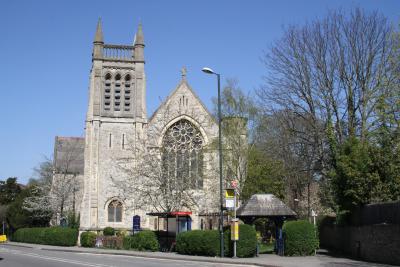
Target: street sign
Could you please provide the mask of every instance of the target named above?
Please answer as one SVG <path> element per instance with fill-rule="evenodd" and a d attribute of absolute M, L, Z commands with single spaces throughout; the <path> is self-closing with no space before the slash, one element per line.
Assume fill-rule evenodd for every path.
<path fill-rule="evenodd" d="M 226 199 L 225 204 L 226 208 L 231 209 L 233 209 L 235 206 L 235 202 L 234 204 L 235 200 L 233 199 Z"/>
<path fill-rule="evenodd" d="M 233 189 L 226 189 L 225 192 L 225 204 L 226 208 L 230 208 L 233 209 L 235 206 L 235 190 Z"/>
<path fill-rule="evenodd" d="M 238 185 L 238 181 L 237 180 L 233 180 L 232 182 L 231 180 L 231 186 L 235 189 L 236 189 Z"/>
<path fill-rule="evenodd" d="M 225 196 L 228 200 L 228 198 L 232 198 L 232 200 L 235 196 L 235 190 L 233 189 L 226 189 L 225 194 Z"/>
<path fill-rule="evenodd" d="M 239 240 L 239 222 L 236 218 L 236 220 L 232 220 L 231 225 L 231 239 L 232 241 L 236 241 Z"/>

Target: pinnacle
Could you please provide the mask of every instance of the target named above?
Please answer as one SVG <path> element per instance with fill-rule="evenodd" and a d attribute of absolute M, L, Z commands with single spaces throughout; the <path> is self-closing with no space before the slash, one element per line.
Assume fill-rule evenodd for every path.
<path fill-rule="evenodd" d="M 95 37 L 94 42 L 97 43 L 103 43 L 103 36 L 102 29 L 101 18 L 99 18 L 97 25 Z"/>
<path fill-rule="evenodd" d="M 137 32 L 135 36 L 134 46 L 135 45 L 144 45 L 144 37 L 142 27 L 141 21 L 138 26 Z"/>

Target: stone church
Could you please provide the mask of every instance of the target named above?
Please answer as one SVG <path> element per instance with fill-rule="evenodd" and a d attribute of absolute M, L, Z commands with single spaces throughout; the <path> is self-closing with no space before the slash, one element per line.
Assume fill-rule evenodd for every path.
<path fill-rule="evenodd" d="M 140 180 L 132 180 L 132 177 L 140 176 L 147 164 L 154 163 L 161 168 L 161 176 L 167 172 L 170 177 L 183 181 L 190 189 L 191 197 L 196 200 L 194 205 L 182 205 L 174 208 L 191 213 L 191 228 L 196 229 L 212 227 L 211 217 L 204 219 L 204 214 L 212 214 L 218 210 L 218 177 L 215 164 L 218 160 L 216 150 L 211 147 L 218 134 L 217 122 L 191 88 L 186 78 L 186 69 L 183 68 L 176 87 L 151 116 L 147 115 L 146 100 L 145 44 L 142 26 L 139 25 L 132 45 L 122 45 L 106 44 L 103 39 L 102 27 L 99 20 L 93 44 L 92 65 L 90 73 L 89 98 L 85 126 L 85 138 L 56 137 L 55 152 L 55 162 L 60 161 L 63 155 L 75 140 L 81 144 L 79 151 L 83 156 L 80 162 L 75 166 L 81 186 L 74 203 L 79 211 L 81 230 L 100 230 L 108 226 L 118 229 L 132 229 L 132 218 L 136 215 L 140 215 L 142 228 L 155 229 L 162 227 L 154 216 L 148 216 L 150 212 L 163 211 L 162 203 L 142 203 L 146 189 L 135 187 L 131 183 L 141 183 Z M 147 162 L 145 156 L 138 151 L 153 151 L 157 154 L 155 162 Z M 129 159 L 131 167 L 127 173 L 121 166 L 120 162 Z M 149 177 L 153 180 L 157 179 L 154 175 Z M 143 182 L 142 187 L 148 186 Z"/>

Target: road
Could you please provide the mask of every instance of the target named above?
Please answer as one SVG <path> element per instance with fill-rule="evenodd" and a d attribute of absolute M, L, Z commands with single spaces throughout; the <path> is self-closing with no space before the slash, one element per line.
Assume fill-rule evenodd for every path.
<path fill-rule="evenodd" d="M 0 267 L 57 267 L 74 266 L 97 267 L 133 267 L 145 266 L 150 267 L 170 266 L 201 267 L 199 266 L 209 267 L 213 266 L 218 267 L 239 267 L 244 265 L 228 264 L 210 263 L 175 260 L 171 260 L 130 256 L 78 253 L 53 251 L 49 251 L 22 247 L 0 246 Z"/>

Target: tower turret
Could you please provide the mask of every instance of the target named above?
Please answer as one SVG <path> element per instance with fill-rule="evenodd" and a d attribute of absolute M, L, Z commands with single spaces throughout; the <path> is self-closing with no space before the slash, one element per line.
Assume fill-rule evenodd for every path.
<path fill-rule="evenodd" d="M 138 26 L 137 33 L 135 34 L 134 47 L 134 53 L 135 61 L 143 61 L 144 63 L 144 48 L 145 46 L 144 41 L 144 37 L 141 23 L 140 22 Z"/>
<path fill-rule="evenodd" d="M 103 34 L 102 30 L 101 19 L 99 18 L 97 25 L 96 32 L 93 44 L 94 44 L 93 51 L 93 56 L 92 54 L 93 59 L 98 59 L 102 58 L 104 41 L 103 40 Z"/>

